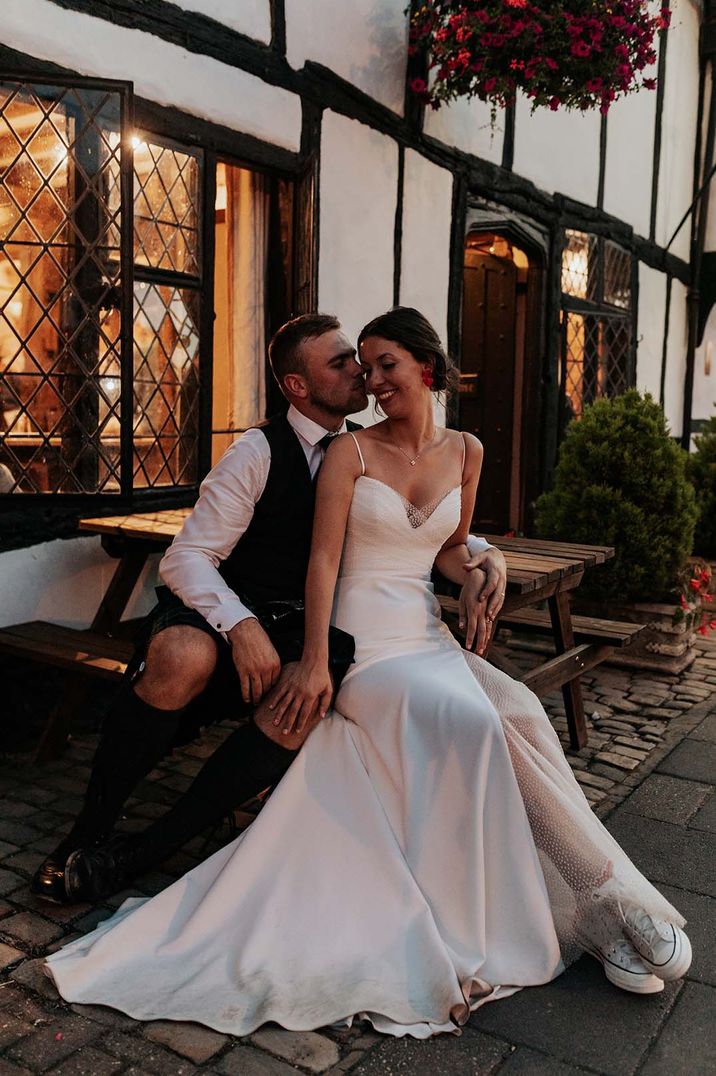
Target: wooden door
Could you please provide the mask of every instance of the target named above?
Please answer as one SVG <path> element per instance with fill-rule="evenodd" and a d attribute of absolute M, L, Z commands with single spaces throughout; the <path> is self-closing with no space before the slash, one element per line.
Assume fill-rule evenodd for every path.
<path fill-rule="evenodd" d="M 485 459 L 477 499 L 475 525 L 483 532 L 503 533 L 509 527 L 511 487 L 513 480 L 513 426 L 514 420 L 517 268 L 511 258 L 497 257 L 487 251 L 467 248 L 465 255 L 462 331 L 462 352 L 459 396 L 460 428 L 475 434 L 484 443 Z"/>

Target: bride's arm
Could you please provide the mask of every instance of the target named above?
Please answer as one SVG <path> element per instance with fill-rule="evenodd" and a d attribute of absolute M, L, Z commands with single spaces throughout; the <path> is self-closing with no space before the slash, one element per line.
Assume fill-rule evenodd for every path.
<path fill-rule="evenodd" d="M 459 609 L 460 629 L 465 632 L 465 647 L 469 650 L 475 649 L 478 654 L 484 654 L 487 648 L 492 620 L 486 616 L 485 587 L 485 576 L 483 571 L 473 563 L 468 543 L 470 527 L 474 513 L 476 494 L 483 458 L 482 444 L 470 434 L 464 434 L 466 451 L 462 487 L 461 515 L 459 524 L 454 533 L 444 544 L 436 560 L 436 566 L 443 575 L 461 586 Z"/>
<path fill-rule="evenodd" d="M 282 724 L 282 733 L 301 732 L 318 706 L 322 718 L 329 705 L 333 689 L 328 665 L 328 633 L 335 589 L 355 480 L 360 473 L 355 445 L 349 435 L 340 435 L 329 448 L 318 476 L 311 550 L 305 589 L 305 634 L 302 658 L 295 672 L 275 695 L 269 706 L 275 711 L 274 724 Z"/>

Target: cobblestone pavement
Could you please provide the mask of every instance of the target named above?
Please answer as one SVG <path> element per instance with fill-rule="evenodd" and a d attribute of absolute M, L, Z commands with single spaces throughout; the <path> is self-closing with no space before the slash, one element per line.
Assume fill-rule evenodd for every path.
<path fill-rule="evenodd" d="M 716 1005 L 716 641 L 702 639 L 695 665 L 680 677 L 647 676 L 603 666 L 584 680 L 590 718 L 590 747 L 569 756 L 577 777 L 595 808 L 640 867 L 690 919 L 696 959 L 687 980 L 647 999 L 625 994 L 608 985 L 597 963 L 585 956 L 555 982 L 478 1010 L 461 1036 L 422 1042 L 384 1038 L 364 1027 L 297 1034 L 269 1026 L 240 1041 L 196 1025 L 159 1021 L 143 1025 L 109 1009 L 64 1004 L 42 971 L 42 955 L 95 926 L 130 893 L 121 894 L 101 906 L 58 907 L 38 901 L 28 893 L 28 878 L 79 809 L 96 737 L 75 738 L 63 758 L 40 769 L 19 753 L 0 762 L 0 1076 L 50 1072 L 67 1075 L 216 1073 L 225 1076 L 288 1076 L 296 1072 L 382 1076 L 488 1076 L 575 1076 L 581 1072 L 614 1076 L 716 1073 L 711 1037 Z M 153 772 L 128 805 L 126 828 L 139 827 L 162 812 L 190 780 L 226 729 L 216 727 Z M 194 842 L 152 874 L 141 879 L 132 893 L 154 894 L 227 838 L 227 832 Z M 545 701 L 562 737 L 567 731 L 559 695 Z M 519 664 L 535 660 L 529 651 L 509 650 Z"/>

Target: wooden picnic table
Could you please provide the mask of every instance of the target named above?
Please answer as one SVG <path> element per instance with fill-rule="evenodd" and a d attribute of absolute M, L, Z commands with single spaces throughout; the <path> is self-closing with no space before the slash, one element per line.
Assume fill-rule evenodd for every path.
<path fill-rule="evenodd" d="M 561 688 L 573 748 L 585 746 L 587 733 L 579 675 L 607 658 L 616 646 L 626 645 L 639 627 L 571 616 L 569 595 L 580 585 L 585 572 L 613 557 L 613 548 L 494 535 L 484 536 L 504 553 L 507 564 L 507 590 L 498 624 L 520 630 L 546 632 L 554 640 L 555 656 L 519 678 L 540 696 Z M 133 649 L 120 622 L 149 555 L 164 550 L 180 529 L 191 508 L 81 519 L 80 532 L 100 535 L 104 549 L 119 561 L 89 629 L 80 631 L 42 622 L 18 625 L 0 631 L 0 644 L 5 650 L 72 669 L 114 678 L 121 676 Z M 40 760 L 55 757 L 64 744 L 72 713 L 78 708 L 85 689 L 83 677 L 74 677 L 49 723 L 39 753 Z M 453 596 L 439 595 L 446 620 L 456 622 L 457 602 Z M 492 651 L 489 660 L 514 675 L 514 666 Z M 546 602 L 546 611 L 537 608 Z"/>
<path fill-rule="evenodd" d="M 504 623 L 520 611 L 546 601 L 550 622 L 539 625 L 553 635 L 557 661 L 546 663 L 521 679 L 540 695 L 558 687 L 562 689 L 572 745 L 576 748 L 586 745 L 587 733 L 579 675 L 607 656 L 606 640 L 589 641 L 576 646 L 568 595 L 581 583 L 585 570 L 604 562 L 615 554 L 612 548 L 486 534 L 487 540 L 502 550 L 507 562 L 507 592 L 500 619 Z M 81 531 L 101 535 L 104 547 L 120 561 L 92 628 L 112 634 L 111 627 L 119 622 L 149 553 L 168 544 L 179 530 L 190 509 L 83 519 L 79 525 Z M 446 595 L 440 597 L 447 617 L 456 613 L 455 601 Z M 510 672 L 515 671 L 504 658 L 495 662 Z"/>

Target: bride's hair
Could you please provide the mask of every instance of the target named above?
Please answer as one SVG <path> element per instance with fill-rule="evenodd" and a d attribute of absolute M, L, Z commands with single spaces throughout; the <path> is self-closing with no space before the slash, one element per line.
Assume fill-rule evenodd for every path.
<path fill-rule="evenodd" d="M 398 306 L 371 320 L 361 331 L 358 338 L 358 349 L 363 341 L 371 337 L 380 337 L 393 342 L 411 353 L 418 363 L 430 363 L 433 376 L 433 391 L 443 391 L 453 380 L 455 370 L 441 344 L 438 334 L 427 319 L 415 308 Z"/>

